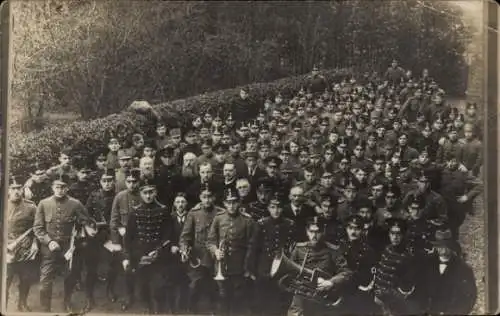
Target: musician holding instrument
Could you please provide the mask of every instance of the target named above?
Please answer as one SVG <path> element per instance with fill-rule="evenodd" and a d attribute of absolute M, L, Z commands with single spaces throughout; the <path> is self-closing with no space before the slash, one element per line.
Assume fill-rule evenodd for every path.
<path fill-rule="evenodd" d="M 312 315 L 316 316 L 342 314 L 343 297 L 342 297 L 345 286 L 350 283 L 353 273 L 349 268 L 345 258 L 336 246 L 324 241 L 324 231 L 325 227 L 323 218 L 315 216 L 308 221 L 306 227 L 307 236 L 309 241 L 297 243 L 296 247 L 292 252 L 290 258 L 295 265 L 299 266 L 297 275 L 294 273 L 291 281 L 280 283 L 286 288 L 288 285 L 288 290 L 296 293 L 293 298 L 292 302 L 288 311 L 288 315 L 300 315 L 307 316 Z"/>
<path fill-rule="evenodd" d="M 172 260 L 178 249 L 172 242 L 174 238 L 173 224 L 167 207 L 156 201 L 157 191 L 156 186 L 145 181 L 140 186 L 140 193 L 141 201 L 139 205 L 134 207 L 127 220 L 127 233 L 124 238 L 124 258 L 122 262 L 124 270 L 134 275 L 134 279 L 138 281 L 140 288 L 140 294 L 148 314 L 164 312 L 163 305 L 166 299 L 164 289 L 164 271 L 167 266 L 168 260 Z M 121 309 L 127 310 L 134 302 L 134 283 L 127 282 L 127 300 Z M 154 296 L 155 305 L 150 294 Z"/>
<path fill-rule="evenodd" d="M 77 269 L 72 269 L 74 246 L 75 232 L 77 225 L 83 225 L 87 227 L 90 234 L 92 234 L 92 227 L 95 227 L 95 223 L 88 214 L 86 209 L 81 202 L 67 195 L 68 190 L 69 176 L 65 174 L 62 174 L 53 181 L 52 187 L 53 195 L 40 201 L 36 211 L 33 229 L 36 236 L 40 242 L 41 262 L 40 289 L 40 302 L 44 312 L 51 312 L 52 286 L 56 276 L 60 271 L 64 272 L 64 292 L 63 311 L 72 313 L 71 298 L 72 292 L 77 280 Z"/>
<path fill-rule="evenodd" d="M 179 242 L 180 248 L 186 262 L 200 261 L 200 265 L 196 264 L 189 264 L 187 273 L 189 278 L 189 305 L 191 314 L 200 312 L 200 302 L 203 298 L 207 298 L 210 306 L 207 308 L 210 312 L 214 311 L 217 297 L 216 285 L 213 279 L 214 261 L 207 247 L 207 240 L 210 227 L 216 214 L 224 209 L 214 205 L 215 201 L 215 190 L 210 184 L 206 184 L 201 187 L 199 198 L 201 201 L 188 212 L 183 227 Z"/>
<path fill-rule="evenodd" d="M 255 275 L 254 271 L 255 263 L 255 245 L 256 231 L 257 227 L 255 221 L 240 206 L 238 193 L 236 189 L 229 187 L 225 192 L 224 204 L 225 210 L 218 213 L 215 217 L 210 228 L 207 244 L 210 251 L 216 259 L 216 279 L 218 286 L 220 299 L 219 306 L 219 313 L 222 315 L 242 315 L 249 311 L 246 305 L 246 297 L 249 293 L 250 280 L 255 280 Z"/>
<path fill-rule="evenodd" d="M 31 311 L 27 304 L 27 300 L 31 285 L 36 281 L 38 266 L 39 262 L 36 260 L 38 251 L 38 245 L 33 233 L 33 225 L 36 209 L 36 205 L 32 202 L 22 198 L 22 192 L 23 186 L 15 177 L 11 177 L 9 182 L 8 195 L 8 202 L 6 210 L 7 225 L 8 229 L 6 263 L 7 261 L 7 280 L 6 284 L 7 302 L 8 300 L 9 288 L 16 274 L 19 280 L 18 285 L 18 299 L 17 310 L 21 312 L 27 312 Z"/>
<path fill-rule="evenodd" d="M 254 289 L 253 304 L 253 310 L 255 315 L 285 315 L 291 300 L 291 295 L 278 287 L 276 282 L 270 278 L 270 273 L 271 263 L 276 255 L 282 252 L 288 257 L 294 244 L 295 231 L 295 226 L 293 220 L 283 217 L 282 215 L 284 204 L 276 193 L 270 200 L 268 207 L 268 216 L 261 219 L 257 222 L 258 226 L 256 246 L 256 264 L 257 277 Z"/>
<path fill-rule="evenodd" d="M 94 305 L 94 288 L 98 278 L 98 264 L 104 257 L 100 254 L 104 248 L 103 245 L 110 239 L 109 223 L 112 206 L 115 195 L 115 188 L 114 184 L 115 174 L 115 169 L 105 169 L 100 176 L 100 188 L 91 193 L 86 203 L 86 207 L 90 216 L 97 222 L 97 233 L 95 237 L 86 239 L 87 246 L 83 250 L 84 263 L 87 270 L 85 288 L 87 299 L 85 311 L 90 311 Z M 112 270 L 117 268 L 111 264 L 112 260 L 107 260 L 107 272 L 108 276 L 113 274 Z M 106 294 L 112 293 L 108 282 Z M 111 259 L 111 253 L 109 257 L 103 256 L 107 259 Z"/>

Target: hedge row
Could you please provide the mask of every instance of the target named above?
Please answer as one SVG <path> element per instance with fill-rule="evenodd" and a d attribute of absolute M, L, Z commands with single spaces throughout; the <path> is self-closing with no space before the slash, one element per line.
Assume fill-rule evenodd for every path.
<path fill-rule="evenodd" d="M 106 142 L 110 134 L 117 136 L 122 140 L 129 139 L 133 133 L 137 132 L 152 136 L 154 132 L 154 118 L 150 115 L 137 113 L 128 109 L 118 114 L 113 114 L 106 117 L 89 121 L 74 122 L 63 127 L 53 127 L 45 129 L 41 132 L 25 135 L 21 137 L 10 137 L 9 146 L 10 173 L 26 178 L 35 162 L 57 163 L 58 154 L 61 148 L 70 148 L 73 155 L 94 156 L 98 150 L 106 146 Z M 240 87 L 236 87 L 160 104 L 154 105 L 153 108 L 157 115 L 169 126 L 188 124 L 195 117 L 208 110 L 213 111 L 220 109 L 226 113 L 233 103 L 239 96 Z M 244 86 L 250 90 L 250 94 L 254 99 L 259 101 L 264 100 L 266 96 L 274 95 L 279 91 L 287 91 L 292 92 L 297 91 L 308 82 L 309 75 L 301 75 L 266 83 L 256 83 Z M 351 69 L 335 69 L 323 71 L 322 75 L 330 82 L 337 82 L 346 77 L 352 75 Z"/>

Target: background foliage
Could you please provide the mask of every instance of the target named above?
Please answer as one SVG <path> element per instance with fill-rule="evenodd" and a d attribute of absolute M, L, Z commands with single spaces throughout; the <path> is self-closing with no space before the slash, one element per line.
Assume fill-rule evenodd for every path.
<path fill-rule="evenodd" d="M 431 73 L 450 94 L 464 93 L 465 70 L 464 51 L 471 35 L 460 19 L 461 11 L 444 2 L 411 0 L 405 1 L 377 0 L 373 1 L 283 2 L 195 2 L 47 0 L 43 1 L 16 1 L 12 3 L 13 15 L 13 107 L 24 110 L 25 123 L 22 130 L 43 127 L 44 113 L 78 111 L 82 119 L 100 117 L 122 110 L 134 100 L 143 99 L 156 103 L 254 82 L 269 81 L 288 76 L 308 72 L 314 64 L 322 64 L 324 68 L 354 67 L 360 71 L 383 71 L 392 58 L 398 58 L 404 67 L 419 71 L 423 68 L 431 68 Z M 418 2 L 423 2 L 448 13 L 443 14 L 423 8 Z"/>

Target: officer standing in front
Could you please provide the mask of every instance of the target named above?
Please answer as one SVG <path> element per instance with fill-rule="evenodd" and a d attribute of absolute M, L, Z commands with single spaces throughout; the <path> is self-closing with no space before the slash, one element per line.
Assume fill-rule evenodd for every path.
<path fill-rule="evenodd" d="M 224 204 L 226 210 L 218 213 L 215 217 L 210 228 L 207 244 L 210 251 L 214 256 L 216 260 L 216 275 L 222 274 L 223 278 L 217 281 L 219 290 L 220 301 L 219 310 L 220 314 L 225 315 L 241 315 L 247 312 L 247 306 L 245 306 L 245 297 L 248 292 L 249 284 L 249 279 L 255 280 L 254 264 L 256 228 L 256 224 L 248 213 L 246 213 L 240 208 L 238 192 L 233 188 L 228 188 L 225 193 Z"/>
<path fill-rule="evenodd" d="M 7 266 L 7 280 L 6 284 L 7 302 L 8 300 L 9 288 L 16 274 L 19 278 L 18 285 L 18 300 L 17 309 L 21 312 L 27 312 L 31 311 L 27 304 L 27 300 L 31 285 L 35 282 L 38 260 L 35 260 L 38 250 L 38 246 L 34 237 L 33 230 L 33 226 L 36 210 L 36 205 L 32 202 L 22 198 L 22 184 L 17 182 L 16 178 L 11 177 L 8 190 L 8 203 L 6 208 L 8 233 L 7 238 L 7 254 L 6 258 Z"/>
<path fill-rule="evenodd" d="M 41 251 L 40 302 L 44 312 L 51 312 L 52 285 L 57 273 L 61 271 L 66 272 L 64 283 L 64 298 L 63 309 L 67 312 L 71 312 L 71 295 L 77 279 L 74 271 L 71 266 L 73 254 L 71 252 L 71 240 L 73 235 L 72 230 L 75 231 L 78 225 L 89 225 L 94 226 L 95 222 L 91 219 L 82 203 L 75 199 L 67 195 L 69 178 L 68 176 L 63 174 L 53 181 L 52 189 L 54 195 L 42 200 L 38 205 L 33 226 L 35 234 L 41 244 L 40 253 Z M 90 232 L 91 228 L 86 231 Z"/>
<path fill-rule="evenodd" d="M 131 270 L 135 275 L 135 279 L 139 282 L 140 286 L 141 297 L 145 305 L 146 310 L 149 314 L 163 312 L 163 304 L 166 299 L 164 290 L 163 277 L 163 270 L 167 261 L 173 259 L 168 253 L 174 254 L 178 249 L 173 243 L 174 238 L 173 223 L 167 207 L 157 202 L 156 197 L 157 195 L 156 186 L 145 181 L 140 187 L 140 193 L 141 201 L 139 205 L 134 207 L 128 218 L 126 228 L 127 233 L 124 237 L 124 253 L 123 268 L 127 271 Z M 122 306 L 126 309 L 132 305 L 134 301 L 134 283 L 127 283 L 128 300 L 126 305 Z M 151 297 L 152 287 L 156 309 L 153 305 L 153 301 Z M 156 285 L 155 280 L 161 283 Z"/>

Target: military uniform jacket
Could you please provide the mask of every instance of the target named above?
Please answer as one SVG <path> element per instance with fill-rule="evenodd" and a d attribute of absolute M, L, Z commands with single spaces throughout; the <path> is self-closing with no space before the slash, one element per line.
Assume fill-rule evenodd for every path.
<path fill-rule="evenodd" d="M 412 252 L 419 256 L 424 255 L 428 252 L 432 251 L 433 246 L 430 242 L 435 232 L 435 226 L 430 223 L 424 219 L 420 218 L 415 220 L 409 219 L 407 221 L 408 225 L 408 229 L 407 233 L 408 237 L 408 245 Z"/>
<path fill-rule="evenodd" d="M 126 175 L 124 170 L 120 168 L 116 170 L 115 179 L 115 192 L 118 193 L 122 191 L 127 189 L 126 184 Z"/>
<path fill-rule="evenodd" d="M 71 238 L 73 226 L 76 224 L 91 224 L 95 222 L 89 216 L 83 204 L 74 198 L 67 196 L 61 200 L 53 196 L 40 201 L 38 205 L 33 226 L 35 235 L 43 245 L 47 246 L 52 241 L 57 241 L 63 250 L 68 246 Z"/>
<path fill-rule="evenodd" d="M 192 256 L 201 260 L 201 264 L 206 267 L 213 267 L 213 259 L 207 248 L 207 241 L 209 230 L 214 218 L 217 213 L 223 211 L 222 208 L 215 206 L 210 210 L 206 210 L 202 208 L 201 204 L 198 204 L 189 211 L 183 226 L 179 242 L 181 249 L 191 248 L 191 252 Z"/>
<path fill-rule="evenodd" d="M 115 195 L 114 190 L 106 192 L 100 189 L 91 193 L 86 203 L 86 207 L 90 216 L 98 222 L 105 222 L 109 224 L 111 216 L 111 212 Z"/>
<path fill-rule="evenodd" d="M 294 214 L 294 212 L 292 204 L 286 204 L 281 215 L 294 221 L 295 225 L 295 235 L 294 240 L 300 242 L 307 240 L 306 229 L 307 220 L 313 217 L 316 216 L 316 211 L 310 206 L 306 204 L 303 205 L 298 208 Z"/>
<path fill-rule="evenodd" d="M 32 228 L 33 226 L 36 210 L 36 206 L 33 202 L 26 200 L 22 200 L 18 203 L 14 203 L 9 200 L 6 210 L 7 214 L 7 223 L 8 231 L 7 244 L 11 243 L 28 230 Z M 31 248 L 34 234 L 32 232 L 18 244 L 17 249 L 14 254 L 15 261 L 24 261 L 27 257 Z"/>
<path fill-rule="evenodd" d="M 140 196 L 138 192 L 131 192 L 127 190 L 123 190 L 115 196 L 112 206 L 111 213 L 110 222 L 111 240 L 118 245 L 122 240 L 121 236 L 119 235 L 118 228 L 127 226 L 128 218 L 129 215 L 133 209 L 135 207 L 141 203 Z"/>
<path fill-rule="evenodd" d="M 464 165 L 468 170 L 472 170 L 476 175 L 479 171 L 479 167 L 483 164 L 483 152 L 482 147 L 483 149 L 482 143 L 478 139 L 474 139 L 468 142 L 466 139 L 461 139 L 460 141 L 462 144 L 462 149 L 459 161 L 464 164 Z"/>
<path fill-rule="evenodd" d="M 256 233 L 257 228 L 254 220 L 247 214 L 241 210 L 236 214 L 231 215 L 226 211 L 221 211 L 215 217 L 210 228 L 207 243 L 208 247 L 213 256 L 215 254 L 215 250 L 219 249 L 220 243 L 222 242 L 225 253 L 222 266 L 224 275 L 242 275 L 246 272 L 254 273 Z"/>
<path fill-rule="evenodd" d="M 120 168 L 119 161 L 117 153 L 112 152 L 110 151 L 107 155 L 106 160 L 106 164 L 107 168 L 113 169 L 117 169 Z"/>
<path fill-rule="evenodd" d="M 465 195 L 470 199 L 466 202 L 460 206 L 465 206 L 472 207 L 472 201 L 482 190 L 483 184 L 478 178 L 470 176 L 465 171 L 445 169 L 442 173 L 441 182 L 442 183 L 440 192 L 450 208 L 450 212 L 456 211 L 455 206 L 461 205 L 456 201 L 459 196 Z"/>
<path fill-rule="evenodd" d="M 301 265 L 304 264 L 304 267 L 310 269 L 319 269 L 327 273 L 333 277 L 329 280 L 334 283 L 334 288 L 340 286 L 345 286 L 351 281 L 353 273 L 349 268 L 347 261 L 339 249 L 339 247 L 326 242 L 322 242 L 315 247 L 314 247 L 308 242 L 301 242 L 296 245 L 291 255 L 291 260 Z"/>
<path fill-rule="evenodd" d="M 169 212 L 167 208 L 156 201 L 149 205 L 142 203 L 138 206 L 134 207 L 128 218 L 127 225 L 127 232 L 124 238 L 124 256 L 132 262 L 138 262 L 142 256 L 147 255 L 150 251 L 159 250 L 161 258 L 165 258 L 165 253 L 170 253 L 164 249 L 169 249 L 173 244 L 168 245 L 162 250 L 162 244 L 167 241 L 173 242 L 174 237 L 173 223 Z"/>
<path fill-rule="evenodd" d="M 448 209 L 446 203 L 444 199 L 441 195 L 434 191 L 431 190 L 423 194 L 425 201 L 425 205 L 421 216 L 425 218 L 430 220 L 430 219 L 434 220 L 438 219 L 446 223 L 448 219 Z M 410 191 L 407 195 L 403 201 L 403 206 L 407 206 L 409 197 L 417 192 Z"/>
<path fill-rule="evenodd" d="M 95 190 L 95 184 L 90 181 L 83 182 L 81 181 L 75 181 L 69 188 L 68 194 L 72 197 L 78 200 L 83 204 L 86 203 L 92 191 Z"/>
<path fill-rule="evenodd" d="M 447 138 L 443 145 L 439 147 L 437 152 L 436 161 L 439 163 L 444 163 L 448 161 L 452 158 L 456 158 L 458 160 L 457 161 L 461 162 L 463 160 L 461 159 L 463 148 L 463 144 L 459 141 L 452 142 L 449 140 Z"/>
<path fill-rule="evenodd" d="M 268 277 L 270 272 L 271 265 L 275 255 L 279 254 L 283 251 L 284 254 L 288 256 L 294 243 L 294 223 L 290 219 L 281 217 L 276 220 L 269 216 L 259 220 L 257 223 L 258 227 L 256 242 L 257 276 Z"/>
<path fill-rule="evenodd" d="M 375 275 L 374 289 L 375 295 L 384 301 L 385 297 L 391 298 L 403 293 L 402 292 L 410 294 L 415 290 L 416 279 L 415 276 L 416 273 L 415 268 L 417 267 L 415 263 L 413 254 L 403 245 L 396 247 L 389 244 L 382 253 L 380 260 L 376 268 Z"/>
<path fill-rule="evenodd" d="M 349 241 L 347 236 L 340 240 L 339 244 L 341 252 L 346 259 L 349 269 L 353 271 L 352 282 L 352 286 L 351 290 L 355 290 L 359 285 L 366 286 L 372 281 L 373 277 L 372 268 L 374 268 L 378 261 L 378 257 L 375 251 L 366 241 L 362 239 L 354 241 Z"/>
<path fill-rule="evenodd" d="M 180 168 L 176 165 L 171 166 L 167 166 L 162 164 L 157 171 L 157 176 L 155 180 L 158 192 L 158 198 L 161 203 L 167 205 L 171 205 L 175 197 L 176 192 L 180 192 L 184 190 L 181 172 Z"/>

